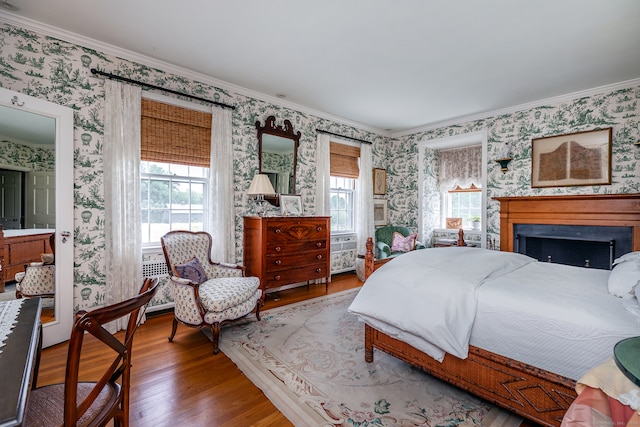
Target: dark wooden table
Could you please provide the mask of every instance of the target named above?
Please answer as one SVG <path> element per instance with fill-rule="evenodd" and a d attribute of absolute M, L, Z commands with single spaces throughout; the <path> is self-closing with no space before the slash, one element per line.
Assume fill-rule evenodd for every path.
<path fill-rule="evenodd" d="M 41 325 L 40 321 L 41 305 L 40 297 L 24 299 L 17 319 L 17 323 L 7 338 L 0 354 L 0 427 L 22 425 L 29 393 L 32 383 L 35 384 L 37 373 L 36 367 L 39 361 L 41 346 Z"/>

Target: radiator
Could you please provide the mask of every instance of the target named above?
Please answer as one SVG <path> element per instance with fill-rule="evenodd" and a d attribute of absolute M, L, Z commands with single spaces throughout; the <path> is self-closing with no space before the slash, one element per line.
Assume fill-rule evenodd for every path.
<path fill-rule="evenodd" d="M 354 234 L 345 235 L 333 236 L 331 239 L 331 273 L 334 274 L 349 271 L 353 271 L 355 268 L 355 263 L 357 252 L 357 236 Z"/>
<path fill-rule="evenodd" d="M 149 261 L 143 261 L 143 277 L 148 278 L 164 278 L 169 276 L 168 271 L 166 263 L 164 260 L 153 260 Z"/>

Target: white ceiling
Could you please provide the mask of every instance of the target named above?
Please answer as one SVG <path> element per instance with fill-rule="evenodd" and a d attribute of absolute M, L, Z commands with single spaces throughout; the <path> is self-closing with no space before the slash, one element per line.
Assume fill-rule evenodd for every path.
<path fill-rule="evenodd" d="M 396 133 L 459 117 L 469 116 L 616 83 L 640 78 L 640 0 L 213 0 L 168 1 L 164 0 L 57 0 L 51 3 L 40 0 L 7 0 L 21 9 L 12 14 L 1 9 L 0 14 L 23 17 L 171 64 L 268 96 L 286 95 L 286 101 L 369 127 Z"/>

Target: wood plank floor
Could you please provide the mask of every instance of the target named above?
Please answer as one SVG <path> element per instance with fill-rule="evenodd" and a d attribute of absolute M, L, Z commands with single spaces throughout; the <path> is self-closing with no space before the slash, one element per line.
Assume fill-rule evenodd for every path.
<path fill-rule="evenodd" d="M 134 343 L 133 356 L 130 423 L 131 427 L 190 426 L 288 426 L 292 425 L 273 405 L 241 372 L 232 361 L 221 352 L 217 355 L 212 355 L 212 345 L 200 331 L 180 325 L 173 342 L 169 343 L 167 338 L 171 330 L 172 314 L 163 314 L 150 317 L 137 331 Z M 38 386 L 54 383 L 63 382 L 67 350 L 67 344 L 63 343 L 43 350 L 38 379 Z M 266 297 L 264 310 L 312 298 L 326 294 L 324 285 L 311 285 L 278 292 L 277 299 L 271 293 Z M 107 362 L 93 337 L 87 337 L 81 375 L 87 379 L 92 379 L 95 367 Z M 334 276 L 327 292 L 331 293 L 362 286 L 354 274 L 347 273 Z M 536 427 L 531 424 L 523 423 L 522 427 Z"/>

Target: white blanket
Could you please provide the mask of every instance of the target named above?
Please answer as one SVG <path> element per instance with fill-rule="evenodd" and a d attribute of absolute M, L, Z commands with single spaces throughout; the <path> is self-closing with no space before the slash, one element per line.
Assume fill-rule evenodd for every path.
<path fill-rule="evenodd" d="M 399 256 L 377 270 L 367 281 L 350 306 L 349 311 L 359 316 L 361 320 L 393 336 L 411 344 L 437 360 L 442 361 L 446 352 L 461 358 L 467 358 L 470 335 L 476 314 L 477 292 L 484 281 L 509 273 L 537 260 L 520 254 L 471 248 L 448 247 L 418 250 Z"/>

